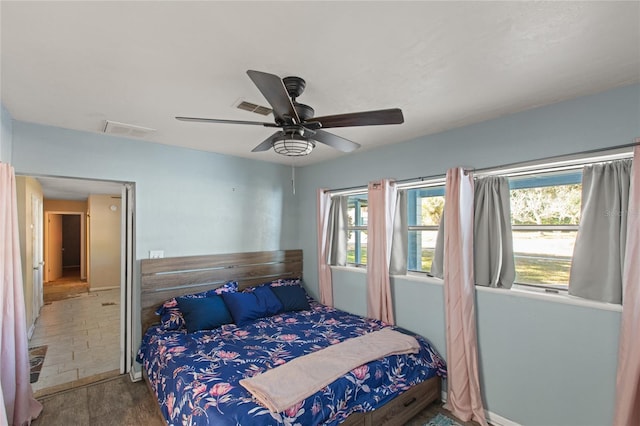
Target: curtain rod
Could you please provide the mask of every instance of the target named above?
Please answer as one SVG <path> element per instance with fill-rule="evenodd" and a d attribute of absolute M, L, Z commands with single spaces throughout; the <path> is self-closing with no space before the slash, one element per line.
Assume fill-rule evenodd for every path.
<path fill-rule="evenodd" d="M 444 179 L 446 174 L 440 174 L 436 175 L 425 176 L 421 177 L 398 180 L 393 181 L 397 184 L 410 183 L 416 183 L 430 180 L 439 179 Z M 352 191 L 357 192 L 364 190 L 366 191 L 367 185 L 360 185 L 358 186 L 345 187 L 343 188 L 329 189 L 324 192 L 335 193 L 347 193 Z"/>
<path fill-rule="evenodd" d="M 640 136 L 632 143 L 625 144 L 609 147 L 589 150 L 540 158 L 532 160 L 509 163 L 491 167 L 476 169 L 464 167 L 466 175 L 468 172 L 481 173 L 502 169 L 512 168 L 528 164 L 554 160 L 566 159 L 566 157 L 593 154 L 621 149 L 628 148 L 640 145 Z M 404 179 L 395 181 L 397 184 L 419 182 L 445 178 L 447 174 L 438 174 L 434 175 Z M 326 190 L 326 192 L 333 193 L 341 193 L 355 191 L 366 190 L 366 185 L 360 185 Z"/>
<path fill-rule="evenodd" d="M 524 166 L 529 164 L 542 162 L 546 161 L 567 159 L 567 157 L 594 154 L 628 148 L 640 145 L 640 138 L 636 138 L 634 142 L 620 145 L 603 148 L 600 148 L 567 154 L 558 155 L 540 158 L 532 160 L 504 164 L 497 166 L 475 169 L 466 169 L 465 172 L 483 173 L 496 170 L 512 168 L 520 166 Z"/>

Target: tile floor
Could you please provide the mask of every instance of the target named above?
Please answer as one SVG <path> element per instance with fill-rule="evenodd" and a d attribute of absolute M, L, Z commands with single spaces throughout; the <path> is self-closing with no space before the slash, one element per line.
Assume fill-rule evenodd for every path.
<path fill-rule="evenodd" d="M 118 374 L 120 354 L 120 289 L 84 293 L 62 300 L 53 301 L 43 306 L 32 337 L 29 343 L 29 347 L 49 345 L 38 381 L 32 384 L 35 395 L 39 396 L 70 387 L 75 383 L 86 383 L 88 378 L 102 378 L 109 373 Z"/>

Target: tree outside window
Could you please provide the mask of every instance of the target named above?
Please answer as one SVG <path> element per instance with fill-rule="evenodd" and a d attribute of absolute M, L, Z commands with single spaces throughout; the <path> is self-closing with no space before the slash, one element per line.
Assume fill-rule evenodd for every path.
<path fill-rule="evenodd" d="M 581 198 L 581 171 L 574 171 L 537 175 L 510 179 L 511 211 L 516 272 L 516 283 L 563 289 L 568 288 L 571 261 L 580 218 Z"/>

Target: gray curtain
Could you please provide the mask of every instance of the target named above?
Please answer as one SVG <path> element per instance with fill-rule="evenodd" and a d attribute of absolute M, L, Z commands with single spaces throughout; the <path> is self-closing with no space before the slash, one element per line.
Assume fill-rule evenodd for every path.
<path fill-rule="evenodd" d="M 408 247 L 408 227 L 407 204 L 407 189 L 401 189 L 397 191 L 395 219 L 393 225 L 394 229 L 392 242 L 391 255 L 389 270 L 389 275 L 406 275 L 407 271 Z"/>
<path fill-rule="evenodd" d="M 347 261 L 347 225 L 348 221 L 347 208 L 347 196 L 332 196 L 329 214 L 329 222 L 328 226 L 329 234 L 329 253 L 328 264 L 336 266 L 345 266 Z"/>
<path fill-rule="evenodd" d="M 510 195 L 508 178 L 500 176 L 490 176 L 476 180 L 474 194 L 474 277 L 476 285 L 510 289 L 515 279 L 515 264 L 513 250 L 513 243 L 510 208 Z"/>
<path fill-rule="evenodd" d="M 431 275 L 442 279 L 444 275 L 444 220 L 444 208 L 443 210 L 439 225 L 438 230 L 435 249 L 430 271 Z"/>
<path fill-rule="evenodd" d="M 511 288 L 515 278 L 515 263 L 513 253 L 513 244 L 510 211 L 510 196 L 508 179 L 504 177 L 487 177 L 479 179 L 475 182 L 474 199 L 474 277 L 476 285 L 506 288 Z M 434 256 L 431 268 L 431 274 L 436 277 L 443 278 L 444 272 L 443 262 L 444 246 L 444 234 L 445 222 L 443 213 L 439 226 Z"/>
<path fill-rule="evenodd" d="M 582 190 L 582 203 L 580 223 L 574 250 L 569 283 L 569 294 L 603 302 L 622 304 L 622 275 L 625 252 L 627 220 L 632 160 L 620 160 L 613 162 L 586 166 L 583 171 Z"/>

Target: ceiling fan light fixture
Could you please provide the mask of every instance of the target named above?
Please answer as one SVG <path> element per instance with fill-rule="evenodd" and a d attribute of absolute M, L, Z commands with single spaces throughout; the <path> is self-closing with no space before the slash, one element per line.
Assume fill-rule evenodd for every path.
<path fill-rule="evenodd" d="M 297 98 L 305 91 L 306 83 L 302 78 L 293 76 L 281 78 L 276 75 L 249 69 L 247 74 L 271 106 L 275 123 L 253 121 L 176 116 L 176 120 L 198 122 L 254 125 L 280 129 L 253 148 L 251 152 L 264 152 L 273 148 L 277 154 L 292 157 L 306 156 L 311 153 L 318 142 L 343 152 L 351 152 L 359 148 L 359 144 L 324 130 L 328 128 L 399 124 L 404 122 L 402 111 L 398 108 L 356 112 L 316 117 L 313 107 L 297 102 Z M 241 108 L 253 111 L 258 106 L 243 102 Z"/>
<path fill-rule="evenodd" d="M 281 138 L 274 141 L 273 144 L 273 148 L 276 153 L 287 156 L 305 156 L 311 153 L 316 144 L 312 139 L 305 138 L 297 134 L 292 135 L 285 135 Z"/>

